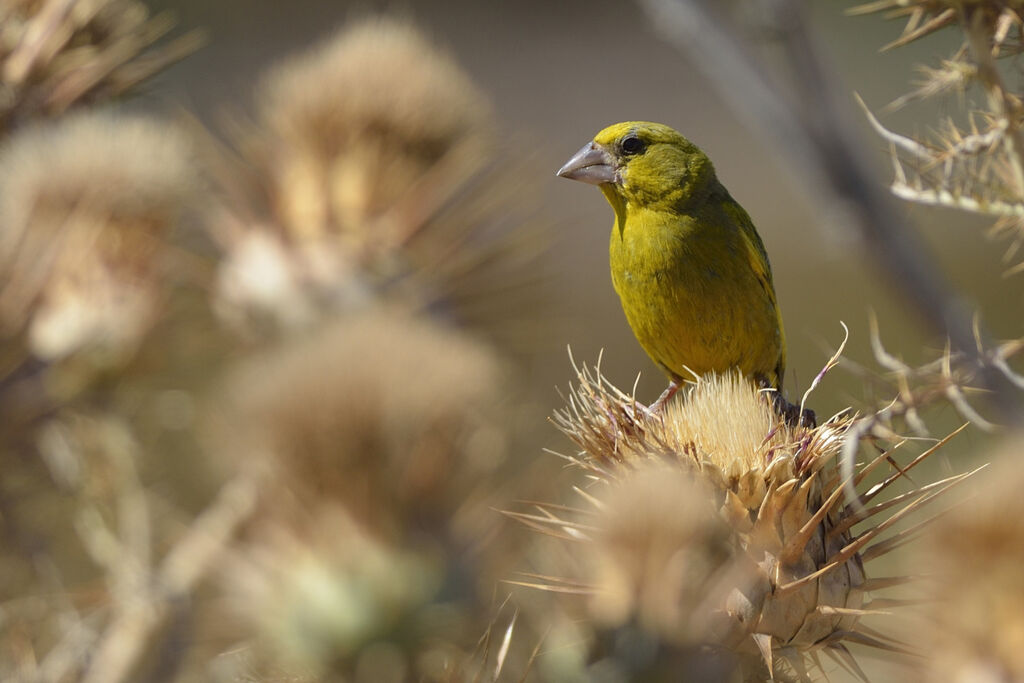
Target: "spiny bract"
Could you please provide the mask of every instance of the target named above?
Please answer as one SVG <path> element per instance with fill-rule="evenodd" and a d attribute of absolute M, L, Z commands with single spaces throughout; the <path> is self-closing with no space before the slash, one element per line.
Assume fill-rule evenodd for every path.
<path fill-rule="evenodd" d="M 852 642 L 892 651 L 897 645 L 860 623 L 860 616 L 871 613 L 868 593 L 904 582 L 903 577 L 866 578 L 865 564 L 899 546 L 902 535 L 880 538 L 890 526 L 971 474 L 956 475 L 873 505 L 874 498 L 944 444 L 948 437 L 850 502 L 836 458 L 856 419 L 838 416 L 815 428 L 787 424 L 774 413 L 770 401 L 737 372 L 707 375 L 686 389 L 687 397 L 654 416 L 598 375 L 584 368 L 564 410 L 556 412 L 555 423 L 581 450 L 567 459 L 583 469 L 591 483 L 578 489 L 588 503 L 581 509 L 542 505 L 543 515 L 510 514 L 578 546 L 569 575 L 531 586 L 587 594 L 590 615 L 611 632 L 638 624 L 647 638 L 686 658 L 671 657 L 642 674 L 644 680 L 680 672 L 679 666 L 727 666 L 750 680 L 805 680 L 808 665 L 820 666 L 817 653 L 831 655 L 853 670 L 858 667 L 845 646 Z M 897 444 L 858 467 L 852 483 L 856 488 L 874 470 L 890 461 Z"/>

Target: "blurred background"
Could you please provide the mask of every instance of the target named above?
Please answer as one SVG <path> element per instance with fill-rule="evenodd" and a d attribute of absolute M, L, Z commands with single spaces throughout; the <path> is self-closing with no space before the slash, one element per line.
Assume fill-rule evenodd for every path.
<path fill-rule="evenodd" d="M 683 54 L 663 39 L 639 4 L 580 0 L 500 2 L 151 1 L 147 8 L 173 13 L 180 30 L 201 29 L 206 44 L 117 103 L 182 125 L 179 167 L 161 152 L 144 158 L 157 180 L 169 165 L 181 190 L 203 195 L 203 211 L 155 240 L 184 285 L 154 285 L 153 315 L 109 362 L 103 342 L 54 357 L 41 356 L 23 321 L 8 338 L 10 355 L 0 409 L 17 408 L 3 453 L 17 458 L 0 501 L 12 538 L 10 592 L 60 598 L 10 609 L 3 646 L 20 671 L 32 671 L 53 643 L 52 668 L 89 670 L 97 681 L 121 666 L 121 680 L 321 680 L 256 675 L 268 641 L 355 680 L 401 680 L 414 668 L 461 680 L 451 661 L 494 665 L 490 637 L 524 614 L 513 642 L 511 679 L 533 664 L 530 649 L 543 640 L 548 674 L 599 641 L 587 620 L 548 611 L 550 593 L 509 587 L 509 576 L 578 578 L 575 551 L 508 520 L 517 504 L 565 515 L 588 474 L 543 450 L 574 454 L 576 447 L 544 418 L 566 405 L 566 389 L 579 381 L 570 363 L 595 364 L 617 386 L 653 402 L 666 382 L 634 340 L 611 285 L 607 252 L 613 212 L 595 188 L 558 179 L 554 172 L 602 127 L 623 120 L 653 120 L 675 127 L 709 153 L 724 184 L 751 215 L 769 253 L 789 344 L 785 393 L 797 402 L 850 330 L 842 367 L 830 373 L 808 402 L 821 421 L 848 407 L 869 417 L 895 393 L 848 369 L 880 370 L 871 349 L 869 318 L 875 313 L 887 351 L 914 367 L 940 356 L 947 340 L 903 298 L 904 283 L 886 272 L 882 255 L 864 247 L 846 209 L 828 198 L 752 111 L 735 111 L 721 96 L 729 78 L 712 55 Z M 446 113 L 472 122 L 413 173 L 417 185 L 359 147 L 374 121 L 337 150 L 328 138 L 349 123 L 333 107 L 359 97 L 319 91 L 325 74 L 362 84 L 330 50 L 288 63 L 362 19 L 384 14 L 410 20 L 467 72 L 492 107 L 500 144 L 475 147 L 483 119 L 473 89 L 407 34 L 376 53 L 377 28 L 359 34 L 346 58 L 355 63 L 397 52 L 388 84 L 447 80 L 461 101 Z M 899 36 L 904 22 L 846 13 L 858 3 L 821 0 L 806 4 L 822 67 L 883 189 L 894 174 L 886 146 L 854 102 L 855 91 L 875 113 L 915 86 L 921 64 L 935 64 L 959 48 L 963 34 L 943 31 L 889 53 L 879 49 Z M 1022 302 L 1005 273 L 1006 243 L 986 238 L 990 219 L 893 201 L 897 214 L 921 239 L 932 267 L 997 339 L 1019 335 Z M 984 458 L 989 437 L 972 427 L 925 465 L 913 488 L 968 469 L 969 457 Z M 889 129 L 919 137 L 962 107 L 928 101 L 880 117 Z M 320 225 L 301 212 L 312 204 L 348 209 L 345 193 L 353 166 L 365 213 Z M 84 133 L 131 157 L 121 123 L 99 116 Z M 933 436 L 943 436 L 965 420 L 934 393 L 926 422 Z M 923 573 L 896 556 L 871 565 L 871 576 Z M 30 205 L 48 207 L 48 169 L 38 160 Z M 127 173 L 96 192 L 134 200 L 136 174 Z M 784 60 L 768 31 L 751 36 L 769 67 Z M 124 260 L 157 281 L 146 244 Z M 119 173 L 119 158 L 72 146 L 69 158 L 106 160 Z M 71 50 L 56 73 L 74 76 L 80 55 Z M 105 255 L 52 240 L 85 262 Z M 85 163 L 68 196 L 96 181 Z M 24 223 L 64 226 L 30 207 Z M 16 187 L 25 161 L 14 156 L 6 181 Z M 373 98 L 387 120 L 392 99 L 378 90 Z M 406 77 L 409 55 L 429 65 Z M 114 551 L 136 547 L 138 568 Z M 424 148 L 398 144 L 399 154 L 417 158 Z M 100 221 L 119 227 L 99 200 Z M 124 661 L 155 674 L 138 679 Z M 143 15 L 126 2 L 120 19 Z M 40 254 L 51 243 L 36 225 Z M 68 278 L 88 295 L 93 282 Z M 392 181 L 402 201 L 386 203 Z M 472 155 L 488 150 L 492 167 Z"/>
<path fill-rule="evenodd" d="M 602 127 L 621 120 L 654 120 L 674 126 L 706 150 L 731 193 L 750 213 L 767 247 L 790 345 L 786 388 L 791 397 L 801 395 L 842 339 L 841 320 L 851 328 L 846 357 L 869 365 L 868 315 L 875 310 L 887 349 L 913 363 L 923 359 L 922 348 L 941 349 L 946 340 L 927 331 L 895 292 L 898 285 L 879 272 L 875 255 L 859 249 L 857 239 L 845 231 L 842 213 L 814 201 L 813 192 L 760 130 L 753 130 L 721 101 L 703 73 L 658 35 L 639 6 L 629 3 L 568 0 L 561 2 L 343 2 L 228 0 L 217 2 L 153 2 L 153 7 L 173 10 L 184 27 L 205 27 L 210 37 L 206 47 L 158 77 L 142 104 L 158 108 L 185 107 L 216 128 L 219 119 L 249 110 L 256 78 L 274 61 L 328 37 L 345 21 L 385 10 L 410 18 L 450 51 L 493 102 L 504 137 L 532 157 L 531 180 L 540 190 L 540 215 L 550 223 L 550 248 L 540 268 L 547 279 L 544 294 L 552 327 L 538 339 L 530 384 L 557 406 L 556 386 L 564 386 L 570 376 L 566 345 L 580 361 L 595 361 L 602 348 L 604 372 L 619 386 L 629 386 L 641 372 L 640 395 L 653 401 L 664 381 L 636 343 L 625 321 L 608 275 L 607 242 L 613 216 L 595 189 L 555 178 L 554 171 Z M 904 93 L 918 77 L 916 67 L 952 53 L 960 38 L 948 31 L 885 54 L 878 49 L 898 36 L 903 24 L 876 16 L 852 17 L 843 13 L 857 2 L 809 2 L 816 38 L 855 121 L 862 122 L 863 145 L 877 158 L 878 182 L 888 184 L 892 174 L 884 143 L 869 129 L 851 94 L 855 90 L 875 112 Z M 1021 298 L 1009 295 L 998 265 L 1005 246 L 982 238 L 987 221 L 955 212 L 899 206 L 929 245 L 937 265 L 997 335 L 1012 335 L 1021 314 Z M 861 383 L 835 372 L 813 397 L 818 414 L 827 416 L 862 399 Z M 891 130 L 919 133 L 930 117 L 911 107 L 883 118 Z"/>

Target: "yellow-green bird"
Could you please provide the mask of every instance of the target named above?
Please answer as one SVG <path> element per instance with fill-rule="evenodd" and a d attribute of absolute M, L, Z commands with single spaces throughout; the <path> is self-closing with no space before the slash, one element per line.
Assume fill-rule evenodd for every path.
<path fill-rule="evenodd" d="M 612 280 L 630 325 L 642 347 L 671 380 L 668 388 L 652 407 L 659 408 L 678 389 L 682 381 L 711 372 L 723 372 L 735 367 L 760 384 L 781 389 L 785 366 L 785 338 L 766 250 L 747 213 L 722 186 L 707 155 L 682 135 L 666 125 L 648 122 L 623 122 L 604 128 L 557 172 L 558 176 L 598 185 L 616 213 L 609 246 Z"/>

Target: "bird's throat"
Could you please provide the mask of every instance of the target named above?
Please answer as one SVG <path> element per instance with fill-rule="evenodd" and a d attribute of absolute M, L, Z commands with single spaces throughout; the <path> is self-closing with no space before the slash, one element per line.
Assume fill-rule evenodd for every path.
<path fill-rule="evenodd" d="M 627 203 L 615 185 L 608 183 L 600 185 L 600 188 L 606 199 L 613 209 L 616 216 L 616 225 L 621 239 L 627 217 Z"/>

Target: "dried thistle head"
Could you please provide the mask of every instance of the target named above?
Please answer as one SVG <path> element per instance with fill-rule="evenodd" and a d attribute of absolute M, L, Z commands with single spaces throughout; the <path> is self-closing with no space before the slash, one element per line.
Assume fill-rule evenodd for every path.
<path fill-rule="evenodd" d="M 596 492 L 597 512 L 591 521 L 593 542 L 585 548 L 594 555 L 585 563 L 594 569 L 593 585 L 599 587 L 590 598 L 590 612 L 600 624 L 616 626 L 635 620 L 647 630 L 661 635 L 664 640 L 679 644 L 698 642 L 708 637 L 715 620 L 713 612 L 725 599 L 727 590 L 735 585 L 734 560 L 737 550 L 730 527 L 717 515 L 705 483 L 694 477 L 692 473 L 659 461 L 642 462 L 626 477 L 611 483 L 608 489 Z"/>
<path fill-rule="evenodd" d="M 542 515 L 512 515 L 587 548 L 576 555 L 591 559 L 593 567 L 576 569 L 577 583 L 566 577 L 547 587 L 557 591 L 567 585 L 592 596 L 591 606 L 601 606 L 606 625 L 642 624 L 661 642 L 725 653 L 749 676 L 797 677 L 822 652 L 856 669 L 845 643 L 851 642 L 892 648 L 889 642 L 862 628 L 858 619 L 869 610 L 865 595 L 874 585 L 865 575 L 864 563 L 889 551 L 899 543 L 878 538 L 886 529 L 967 475 L 917 488 L 891 502 L 867 506 L 879 494 L 940 447 L 940 443 L 848 504 L 837 455 L 858 421 L 837 417 L 816 428 L 788 426 L 774 413 L 769 399 L 737 374 L 703 377 L 677 404 L 654 416 L 598 375 L 582 370 L 567 409 L 557 414 L 556 423 L 583 450 L 571 458 L 594 482 L 583 494 L 598 511 L 569 513 L 563 508 L 544 508 Z M 851 487 L 893 456 L 887 450 L 856 469 Z M 681 513 L 687 504 L 700 529 L 664 516 Z M 671 499 L 673 489 L 680 496 L 700 498 L 686 503 Z M 874 516 L 895 506 L 897 511 L 880 522 Z M 855 537 L 851 531 L 855 524 L 870 524 Z"/>
<path fill-rule="evenodd" d="M 246 164 L 230 164 L 220 176 L 231 196 L 249 196 L 266 205 L 265 215 L 252 212 L 253 201 L 234 201 L 210 222 L 227 255 L 220 271 L 217 308 L 231 325 L 242 332 L 303 329 L 326 313 L 349 310 L 379 299 L 399 300 L 511 338 L 527 326 L 496 310 L 495 298 L 531 310 L 520 317 L 535 319 L 540 297 L 530 295 L 514 300 L 536 279 L 535 260 L 543 245 L 542 228 L 526 213 L 535 193 L 523 180 L 536 176 L 516 154 L 491 146 L 490 104 L 454 61 L 407 22 L 378 17 L 353 24 L 328 41 L 270 71 L 258 92 L 258 119 L 240 143 Z"/>
<path fill-rule="evenodd" d="M 134 0 L 47 2 L 32 0 L 9 0 L 0 5 L 0 89 L 0 134 L 35 118 L 59 115 L 76 103 L 115 97 L 194 51 L 202 41 L 195 32 L 157 45 L 174 24 L 168 15 L 151 16 L 145 5 Z"/>
<path fill-rule="evenodd" d="M 443 574 L 436 558 L 391 545 L 370 534 L 337 506 L 325 506 L 308 518 L 303 534 L 266 518 L 252 533 L 232 566 L 225 592 L 234 610 L 258 637 L 253 644 L 240 650 L 250 669 L 276 669 L 291 676 L 305 674 L 313 680 L 334 680 L 338 675 L 353 681 L 405 680 L 408 676 L 373 678 L 384 671 L 409 673 L 422 666 L 427 652 L 441 646 L 445 634 L 431 621 L 429 605 L 438 592 Z"/>
<path fill-rule="evenodd" d="M 249 362 L 230 380 L 229 401 L 233 408 L 224 428 L 222 450 L 245 466 L 265 453 L 283 498 L 293 497 L 304 508 L 329 500 L 341 505 L 359 522 L 389 537 L 400 537 L 415 527 L 436 529 L 457 525 L 477 500 L 483 475 L 497 467 L 503 456 L 503 442 L 493 420 L 500 370 L 489 350 L 463 335 L 422 320 L 390 312 L 375 312 L 334 322 L 306 339 Z"/>
<path fill-rule="evenodd" d="M 790 425 L 777 416 L 767 394 L 760 394 L 749 383 L 733 373 L 707 376 L 686 388 L 686 400 L 671 402 L 665 408 L 664 419 L 644 419 L 643 409 L 633 399 L 584 368 L 579 375 L 580 383 L 573 391 L 568 409 L 556 413 L 555 424 L 583 449 L 584 456 L 575 459 L 579 465 L 603 478 L 614 478 L 617 468 L 648 459 L 653 454 L 687 463 L 695 460 L 719 473 L 722 479 L 733 482 L 752 471 L 766 470 L 778 454 L 798 452 L 791 465 L 798 470 L 818 466 L 833 456 L 841 444 L 841 431 L 846 423 L 840 421 L 828 429 L 814 430 Z"/>
<path fill-rule="evenodd" d="M 166 251 L 166 240 L 186 207 L 192 203 L 196 184 L 188 139 L 173 126 L 153 119 L 90 113 L 20 133 L 0 151 L 0 270 L 4 283 L 0 291 L 0 324 L 4 337 L 26 332 L 30 351 L 43 360 L 57 360 L 87 349 L 102 363 L 130 352 L 155 319 L 162 288 L 161 258 Z"/>
<path fill-rule="evenodd" d="M 490 511 L 486 475 L 495 471 L 503 457 L 503 438 L 494 421 L 500 370 L 489 350 L 461 334 L 404 314 L 381 310 L 343 318 L 282 349 L 251 359 L 228 380 L 229 413 L 220 428 L 218 452 L 228 455 L 241 470 L 266 469 L 260 513 L 247 529 L 239 566 L 228 573 L 235 598 L 280 656 L 284 669 L 364 681 L 420 679 L 441 680 L 453 662 L 469 661 L 458 645 L 479 633 L 468 625 L 479 616 L 478 595 L 490 595 L 494 585 L 485 580 L 479 551 L 499 520 Z"/>
<path fill-rule="evenodd" d="M 970 497 L 951 514 L 945 515 L 927 532 L 925 547 L 918 552 L 918 559 L 933 569 L 934 579 L 927 584 L 929 601 L 924 608 L 928 626 L 924 632 L 930 680 L 983 681 L 1024 680 L 1024 582 L 1020 579 L 1024 560 L 1024 531 L 1019 520 L 1024 511 L 1021 489 L 1024 482 L 1019 462 L 1021 438 L 1018 434 L 993 459 L 996 465 L 971 483 Z"/>
<path fill-rule="evenodd" d="M 352 25 L 320 46 L 274 69 L 263 82 L 259 99 L 260 121 L 269 138 L 265 160 L 275 188 L 276 212 L 288 234 L 295 240 L 339 233 L 357 241 L 385 242 L 399 237 L 387 223 L 371 224 L 381 213 L 394 207 L 429 170 L 456 152 L 479 146 L 488 126 L 488 103 L 456 63 L 409 24 L 391 19 L 377 18 Z"/>

